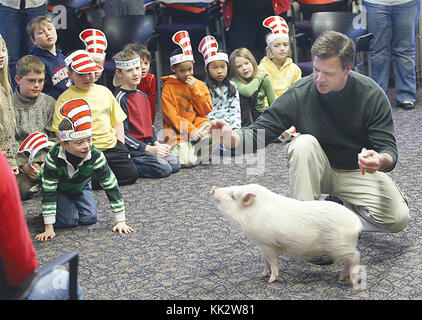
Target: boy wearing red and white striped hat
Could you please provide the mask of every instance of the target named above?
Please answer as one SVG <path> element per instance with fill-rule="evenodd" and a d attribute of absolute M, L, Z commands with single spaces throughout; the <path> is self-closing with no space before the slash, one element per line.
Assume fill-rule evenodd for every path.
<path fill-rule="evenodd" d="M 42 206 L 42 213 L 46 230 L 36 236 L 36 240 L 44 241 L 55 237 L 55 228 L 67 228 L 82 225 L 89 225 L 97 222 L 98 214 L 92 190 L 91 177 L 94 173 L 99 179 L 101 186 L 105 191 L 115 217 L 116 223 L 112 230 L 121 233 L 130 233 L 134 230 L 125 224 L 125 207 L 123 199 L 118 187 L 117 179 L 108 165 L 103 153 L 92 145 L 92 115 L 90 107 L 87 101 L 81 98 L 77 98 L 65 102 L 58 109 L 63 118 L 59 125 L 59 142 L 52 147 L 47 156 L 44 166 L 39 175 L 42 179 L 42 191 L 43 195 Z"/>
<path fill-rule="evenodd" d="M 206 117 L 213 109 L 210 93 L 203 81 L 196 79 L 193 75 L 194 57 L 189 35 L 187 31 L 182 30 L 175 33 L 172 38 L 174 43 L 181 47 L 171 53 L 170 62 L 170 68 L 174 73 L 174 75 L 165 76 L 160 79 L 163 81 L 162 100 L 163 126 L 166 132 L 166 143 L 172 146 L 172 154 L 178 157 L 182 168 L 191 167 L 201 163 L 207 163 L 210 159 L 213 147 L 209 132 L 210 120 Z M 209 150 L 205 149 L 209 146 Z"/>
<path fill-rule="evenodd" d="M 90 28 L 82 31 L 79 35 L 79 37 L 83 42 L 92 60 L 103 68 L 105 63 L 106 51 L 108 43 L 105 35 L 102 31 L 97 29 Z M 94 72 L 94 82 L 100 81 L 97 83 L 105 85 L 105 80 L 102 76 L 103 70 Z"/>
<path fill-rule="evenodd" d="M 81 98 L 87 101 L 92 111 L 92 142 L 95 147 L 103 152 L 118 181 L 119 185 L 133 184 L 138 179 L 138 172 L 134 164 L 130 158 L 128 149 L 125 144 L 124 129 L 123 122 L 127 117 L 112 93 L 107 87 L 100 85 L 94 83 L 94 72 L 103 71 L 102 67 L 93 61 L 88 52 L 84 50 L 77 50 L 70 54 L 66 59 L 68 70 L 69 78 L 73 80 L 74 85 L 63 93 L 56 101 L 51 130 L 58 134 L 59 131 L 58 126 L 63 117 L 59 112 L 60 106 L 67 101 L 74 99 Z M 93 189 L 100 188 L 98 179 L 95 175 L 93 178 Z"/>

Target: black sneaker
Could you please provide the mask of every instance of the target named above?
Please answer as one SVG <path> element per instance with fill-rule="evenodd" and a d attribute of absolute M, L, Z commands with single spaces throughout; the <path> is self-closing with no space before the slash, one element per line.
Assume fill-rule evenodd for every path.
<path fill-rule="evenodd" d="M 405 110 L 410 110 L 415 108 L 415 104 L 411 102 L 404 102 L 400 103 L 397 103 L 397 107 L 400 108 L 404 109 Z"/>

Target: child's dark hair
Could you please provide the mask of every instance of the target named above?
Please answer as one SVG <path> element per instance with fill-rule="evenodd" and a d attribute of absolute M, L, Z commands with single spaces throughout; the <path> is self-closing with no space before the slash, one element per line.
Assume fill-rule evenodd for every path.
<path fill-rule="evenodd" d="M 207 63 L 209 64 L 206 67 L 206 71 L 205 82 L 211 93 L 211 94 L 215 94 L 216 93 L 214 87 L 218 85 L 218 82 L 209 75 L 209 68 L 211 63 Z M 229 64 L 227 62 L 227 74 L 223 81 L 222 82 L 223 85 L 228 87 L 228 97 L 232 97 L 236 95 L 236 88 L 230 83 L 230 79 L 229 76 L 230 72 L 229 68 L 230 68 Z"/>
<path fill-rule="evenodd" d="M 173 56 L 178 54 L 182 54 L 183 52 L 182 48 L 178 47 L 170 53 L 169 58 Z"/>
<path fill-rule="evenodd" d="M 67 118 L 63 118 L 59 124 L 58 129 L 59 131 L 72 130 L 73 130 L 73 125 L 71 121 Z"/>
<path fill-rule="evenodd" d="M 61 131 L 74 130 L 72 122 L 67 118 L 63 118 L 59 124 L 58 126 L 58 130 Z M 67 144 L 69 142 L 67 141 L 62 141 Z"/>

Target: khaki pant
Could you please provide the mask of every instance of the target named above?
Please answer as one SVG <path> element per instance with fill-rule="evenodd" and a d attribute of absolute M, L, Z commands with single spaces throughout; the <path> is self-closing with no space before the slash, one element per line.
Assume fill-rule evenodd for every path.
<path fill-rule="evenodd" d="M 209 133 L 210 129 L 210 122 L 205 122 L 198 130 L 207 135 L 198 141 L 184 141 L 172 147 L 171 153 L 179 158 L 180 163 L 182 168 L 192 167 L 200 163 L 209 163 L 213 152 L 215 148 L 219 145 L 218 141 L 214 143 L 212 140 L 211 134 Z"/>
<path fill-rule="evenodd" d="M 286 151 L 289 169 L 290 183 L 290 189 L 293 197 L 300 200 L 318 200 L 321 194 L 329 194 L 337 197 L 344 201 L 356 206 L 366 207 L 371 218 L 384 226 L 391 232 L 399 232 L 407 226 L 410 218 L 407 200 L 389 174 L 378 171 L 372 174 L 367 173 L 362 175 L 360 169 L 352 170 L 338 170 L 332 168 L 326 155 L 316 138 L 311 135 L 301 134 L 287 145 Z"/>
<path fill-rule="evenodd" d="M 38 183 L 39 185 L 39 181 L 34 181 L 27 177 L 21 170 L 17 176 L 16 175 L 17 182 L 21 197 L 21 200 L 27 200 L 32 198 L 34 194 L 30 192 L 31 188 L 34 188 Z"/>

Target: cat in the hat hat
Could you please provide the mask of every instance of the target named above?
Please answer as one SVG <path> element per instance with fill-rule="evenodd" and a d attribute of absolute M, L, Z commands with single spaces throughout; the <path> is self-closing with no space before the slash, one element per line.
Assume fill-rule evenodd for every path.
<path fill-rule="evenodd" d="M 85 45 L 85 49 L 89 54 L 92 60 L 103 68 L 105 62 L 107 45 L 108 45 L 106 36 L 103 31 L 96 29 L 90 28 L 82 31 L 79 35 L 79 37 Z M 103 70 L 94 72 L 94 82 L 96 82 L 102 77 Z M 105 85 L 105 79 L 99 83 Z"/>
<path fill-rule="evenodd" d="M 42 212 L 44 223 L 44 232 L 36 235 L 35 240 L 46 241 L 56 237 L 55 229 L 74 227 L 81 225 L 90 225 L 96 223 L 98 219 L 98 212 L 92 189 L 92 175 L 97 176 L 104 191 L 105 191 L 115 218 L 116 225 L 111 230 L 128 234 L 134 230 L 126 224 L 125 204 L 119 189 L 117 180 L 103 153 L 92 144 L 92 116 L 91 109 L 87 101 L 81 98 L 76 98 L 64 102 L 59 108 L 59 112 L 63 117 L 58 127 L 60 142 L 55 144 L 50 150 L 44 167 L 41 172 L 43 193 L 42 206 Z"/>
<path fill-rule="evenodd" d="M 301 69 L 296 65 L 290 57 L 291 52 L 291 48 L 289 36 L 289 27 L 285 20 L 279 16 L 270 16 L 263 20 L 263 26 L 267 27 L 270 31 L 266 36 L 265 40 L 267 45 L 266 50 L 266 56 L 261 61 L 258 67 L 259 71 L 264 72 L 269 75 L 271 80 L 276 97 L 281 95 L 298 80 L 301 79 L 302 75 Z"/>
<path fill-rule="evenodd" d="M 188 31 L 182 30 L 175 33 L 172 38 L 173 42 L 180 46 L 172 52 L 170 56 L 170 69 L 176 76 L 180 80 L 187 83 L 191 89 L 194 85 L 197 80 L 193 77 L 194 57 L 190 37 Z"/>
<path fill-rule="evenodd" d="M 233 130 L 241 127 L 241 116 L 239 94 L 236 84 L 230 80 L 229 73 L 229 62 L 227 54 L 219 50 L 218 44 L 215 38 L 211 35 L 207 35 L 200 42 L 198 49 L 202 54 L 204 58 L 206 77 L 205 82 L 211 94 L 213 109 L 207 116 L 210 120 L 222 119 L 229 123 Z"/>

